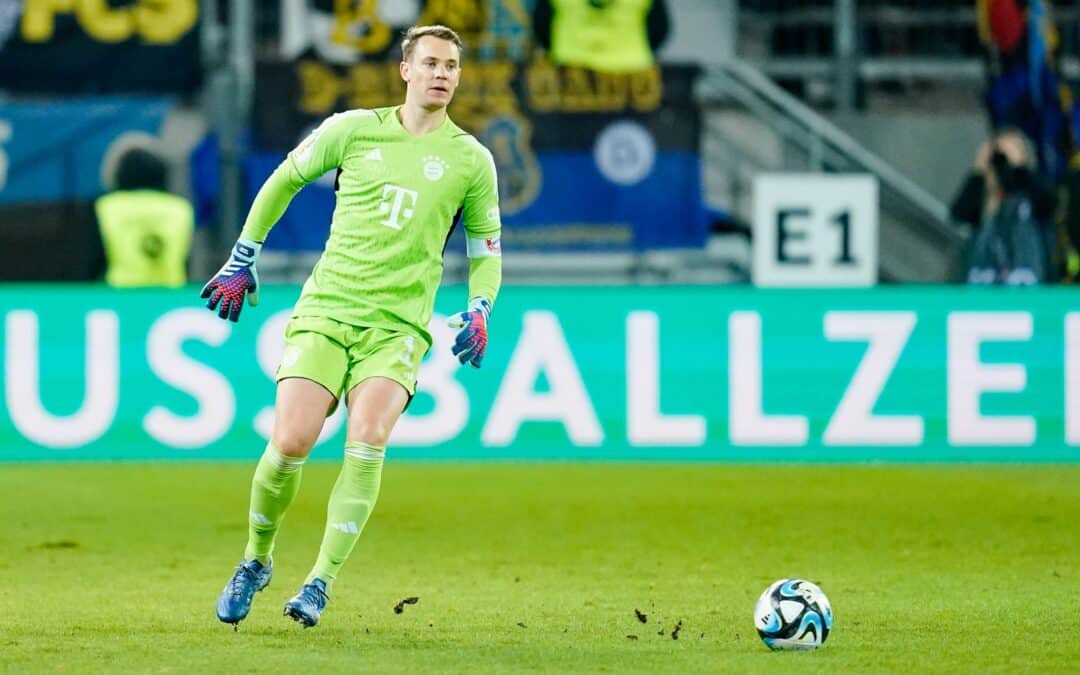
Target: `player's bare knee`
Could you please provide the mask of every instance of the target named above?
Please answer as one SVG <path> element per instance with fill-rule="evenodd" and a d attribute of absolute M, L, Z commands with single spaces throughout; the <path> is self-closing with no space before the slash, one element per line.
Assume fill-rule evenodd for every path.
<path fill-rule="evenodd" d="M 358 442 L 375 447 L 387 447 L 392 426 L 379 420 L 357 420 L 350 423 L 348 432 L 349 440 Z"/>
<path fill-rule="evenodd" d="M 294 429 L 275 429 L 272 438 L 272 443 L 283 455 L 291 457 L 305 457 L 310 453 L 319 432 L 312 433 Z"/>

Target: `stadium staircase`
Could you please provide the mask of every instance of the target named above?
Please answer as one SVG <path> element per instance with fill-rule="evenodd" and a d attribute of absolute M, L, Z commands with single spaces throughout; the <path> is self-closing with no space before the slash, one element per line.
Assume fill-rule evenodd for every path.
<path fill-rule="evenodd" d="M 955 260 L 964 240 L 948 222 L 948 207 L 876 154 L 869 151 L 853 137 L 776 84 L 758 68 L 743 60 L 733 60 L 708 68 L 699 82 L 699 97 L 706 109 L 705 158 L 707 180 L 713 181 L 706 192 L 728 194 L 734 218 L 747 223 L 752 222 L 752 177 L 761 171 L 868 173 L 876 176 L 879 184 L 880 215 L 879 260 L 881 281 L 901 282 L 942 282 L 955 278 Z"/>

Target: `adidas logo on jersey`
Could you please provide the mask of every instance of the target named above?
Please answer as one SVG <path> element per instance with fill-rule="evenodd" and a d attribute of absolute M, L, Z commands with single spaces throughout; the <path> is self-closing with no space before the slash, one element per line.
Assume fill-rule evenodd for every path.
<path fill-rule="evenodd" d="M 368 160 L 377 161 L 382 161 L 383 158 L 381 153 L 381 149 L 375 148 L 364 155 L 363 158 Z"/>

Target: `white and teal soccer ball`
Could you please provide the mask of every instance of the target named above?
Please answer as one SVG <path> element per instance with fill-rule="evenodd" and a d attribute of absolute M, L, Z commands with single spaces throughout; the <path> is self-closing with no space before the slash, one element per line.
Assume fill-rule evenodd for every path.
<path fill-rule="evenodd" d="M 759 635 L 768 647 L 775 650 L 802 649 L 815 649 L 824 643 L 832 627 L 833 615 L 829 600 L 818 586 L 808 581 L 797 579 L 783 579 L 775 582 L 766 589 L 757 602 L 754 614 L 755 626 Z"/>

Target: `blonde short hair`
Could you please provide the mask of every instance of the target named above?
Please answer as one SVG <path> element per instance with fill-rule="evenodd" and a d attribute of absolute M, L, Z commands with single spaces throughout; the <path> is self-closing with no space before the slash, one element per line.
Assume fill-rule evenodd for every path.
<path fill-rule="evenodd" d="M 413 26 L 405 32 L 401 45 L 402 57 L 403 62 L 409 60 L 418 40 L 425 36 L 431 36 L 454 43 L 458 47 L 459 53 L 463 50 L 463 44 L 459 35 L 452 29 L 443 25 L 429 25 L 425 26 Z"/>

